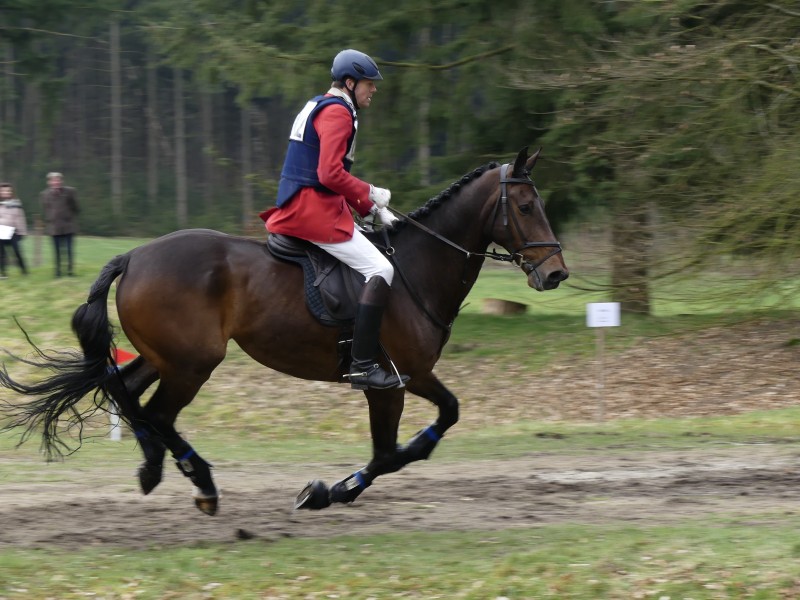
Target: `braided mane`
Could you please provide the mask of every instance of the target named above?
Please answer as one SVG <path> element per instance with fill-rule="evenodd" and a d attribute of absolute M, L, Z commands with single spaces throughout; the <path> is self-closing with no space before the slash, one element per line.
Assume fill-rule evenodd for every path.
<path fill-rule="evenodd" d="M 409 213 L 408 216 L 415 220 L 426 217 L 438 208 L 445 202 L 454 196 L 458 194 L 461 188 L 483 175 L 487 171 L 498 167 L 501 164 L 493 161 L 476 168 L 471 172 L 462 176 L 460 179 L 450 185 L 449 187 L 430 199 L 422 206 Z M 406 221 L 399 221 L 393 224 L 392 230 L 397 231 L 406 225 Z"/>

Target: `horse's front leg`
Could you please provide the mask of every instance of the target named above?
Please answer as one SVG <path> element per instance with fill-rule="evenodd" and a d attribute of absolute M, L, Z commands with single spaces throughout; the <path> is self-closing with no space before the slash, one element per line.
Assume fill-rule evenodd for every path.
<path fill-rule="evenodd" d="M 443 385 L 433 373 L 429 373 L 427 377 L 419 377 L 408 386 L 409 391 L 430 401 L 437 406 L 439 413 L 437 420 L 426 428 L 418 432 L 406 445 L 399 449 L 397 458 L 401 468 L 411 462 L 428 459 L 432 452 L 447 430 L 457 423 L 459 416 L 459 402 L 455 395 Z"/>
<path fill-rule="evenodd" d="M 426 428 L 420 431 L 404 446 L 397 447 L 397 434 L 404 403 L 404 389 L 366 391 L 370 409 L 370 420 L 373 443 L 373 460 L 366 466 L 328 488 L 322 481 L 317 480 L 310 482 L 297 499 L 296 508 L 321 509 L 335 502 L 352 503 L 378 476 L 398 471 L 411 462 L 427 459 L 443 436 L 459 419 L 459 404 L 457 398 L 431 372 L 426 376 L 413 378 L 407 390 L 432 402 L 439 408 L 438 419 Z"/>
<path fill-rule="evenodd" d="M 297 498 L 294 508 L 315 509 L 327 508 L 331 503 L 351 503 L 380 475 L 396 471 L 403 466 L 398 461 L 397 433 L 404 406 L 404 388 L 399 389 L 379 390 L 368 389 L 364 392 L 368 399 L 371 431 L 373 443 L 373 457 L 368 465 L 334 484 L 329 488 L 323 481 L 317 480 L 310 482 Z"/>

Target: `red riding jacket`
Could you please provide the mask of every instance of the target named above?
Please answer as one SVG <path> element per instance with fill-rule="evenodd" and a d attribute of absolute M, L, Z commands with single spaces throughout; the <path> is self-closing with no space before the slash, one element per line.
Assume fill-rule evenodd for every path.
<path fill-rule="evenodd" d="M 353 120 L 347 108 L 338 104 L 332 104 L 321 109 L 312 122 L 320 141 L 319 163 L 317 169 L 319 181 L 330 193 L 310 187 L 303 188 L 282 208 L 274 207 L 260 214 L 270 232 L 294 236 L 314 242 L 337 243 L 351 239 L 354 231 L 354 222 L 348 206 L 363 217 L 368 214 L 373 205 L 369 198 L 370 185 L 347 172 L 342 163 L 347 151 L 348 141 L 353 132 Z"/>

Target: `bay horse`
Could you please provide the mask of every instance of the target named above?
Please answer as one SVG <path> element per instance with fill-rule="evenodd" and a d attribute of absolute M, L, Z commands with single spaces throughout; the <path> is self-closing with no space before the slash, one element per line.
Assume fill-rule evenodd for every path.
<path fill-rule="evenodd" d="M 29 363 L 48 369 L 53 375 L 31 386 L 12 380 L 4 366 L 0 371 L 0 385 L 35 399 L 4 408 L 11 422 L 4 429 L 26 426 L 21 442 L 41 427 L 43 447 L 50 456 L 70 447 L 58 437 L 65 419 L 70 427 L 81 426 L 89 411 L 75 408 L 86 395 L 93 394 L 93 411 L 114 402 L 139 441 L 145 459 L 137 473 L 144 495 L 160 484 L 166 451 L 170 451 L 182 473 L 193 482 L 195 505 L 206 514 L 215 514 L 219 498 L 209 465 L 175 429 L 175 421 L 224 358 L 231 338 L 252 358 L 268 367 L 301 379 L 341 382 L 348 369 L 337 357 L 338 330 L 319 323 L 303 305 L 304 284 L 301 268 L 272 256 L 263 240 L 232 236 L 209 230 L 181 230 L 154 240 L 108 261 L 92 286 L 86 302 L 76 309 L 71 322 L 83 352 L 40 353 Z M 543 202 L 530 176 L 539 154 L 522 149 L 512 164 L 489 163 L 472 171 L 391 227 L 369 235 L 391 260 L 396 273 L 381 331 L 381 344 L 400 372 L 411 376 L 408 386 L 384 390 L 366 389 L 374 456 L 366 466 L 329 487 L 313 479 L 297 496 L 296 508 L 322 509 L 333 503 L 352 503 L 378 476 L 396 471 L 413 461 L 427 459 L 445 433 L 459 420 L 459 400 L 432 374 L 460 308 L 487 258 L 513 262 L 526 274 L 528 285 L 538 291 L 556 288 L 569 274 L 545 213 Z M 439 417 L 401 446 L 396 443 L 406 390 L 435 404 Z M 106 308 L 110 287 L 117 278 L 116 302 L 120 326 L 140 356 L 120 368 L 114 361 L 114 333 Z M 138 399 L 156 381 L 156 390 L 144 406 Z M 491 242 L 509 253 L 487 252 Z"/>

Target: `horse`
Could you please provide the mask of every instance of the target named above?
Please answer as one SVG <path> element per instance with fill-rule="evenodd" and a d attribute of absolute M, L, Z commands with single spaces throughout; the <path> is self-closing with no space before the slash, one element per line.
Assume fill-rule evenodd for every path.
<path fill-rule="evenodd" d="M 26 427 L 22 441 L 41 428 L 42 444 L 49 457 L 70 447 L 58 436 L 66 420 L 70 428 L 82 424 L 88 413 L 114 404 L 136 436 L 145 458 L 137 472 L 142 493 L 149 494 L 160 483 L 167 449 L 171 453 L 179 470 L 194 484 L 193 500 L 200 511 L 213 516 L 218 509 L 218 495 L 209 464 L 175 429 L 175 420 L 225 357 L 228 341 L 232 339 L 251 357 L 266 367 L 306 380 L 341 382 L 348 369 L 337 352 L 340 331 L 319 323 L 303 305 L 304 283 L 300 267 L 272 256 L 265 241 L 207 230 L 180 230 L 151 241 L 108 261 L 91 287 L 86 302 L 77 308 L 70 323 L 83 351 L 45 353 L 29 361 L 54 373 L 42 381 L 29 385 L 12 380 L 4 365 L 0 372 L 0 385 L 35 399 L 13 405 L 6 429 Z M 487 163 L 468 174 L 393 225 L 367 235 L 391 260 L 396 274 L 380 333 L 386 361 L 411 378 L 404 387 L 365 390 L 374 455 L 366 466 L 330 486 L 314 479 L 297 494 L 295 508 L 322 509 L 334 503 L 351 503 L 379 476 L 397 471 L 413 461 L 428 459 L 443 436 L 459 419 L 459 401 L 432 372 L 450 336 L 451 327 L 486 258 L 511 262 L 522 270 L 530 287 L 538 291 L 554 289 L 570 275 L 546 215 L 543 201 L 530 175 L 542 149 L 529 156 L 523 147 L 512 164 Z M 438 418 L 403 445 L 396 443 L 406 390 L 431 402 L 438 410 Z M 107 304 L 110 287 L 115 280 L 119 326 L 140 355 L 121 367 L 115 363 L 114 327 L 109 322 Z M 93 393 L 93 411 L 77 410 L 76 404 Z M 144 405 L 139 398 L 155 383 L 157 387 Z M 491 243 L 506 250 L 507 254 L 488 249 Z"/>

